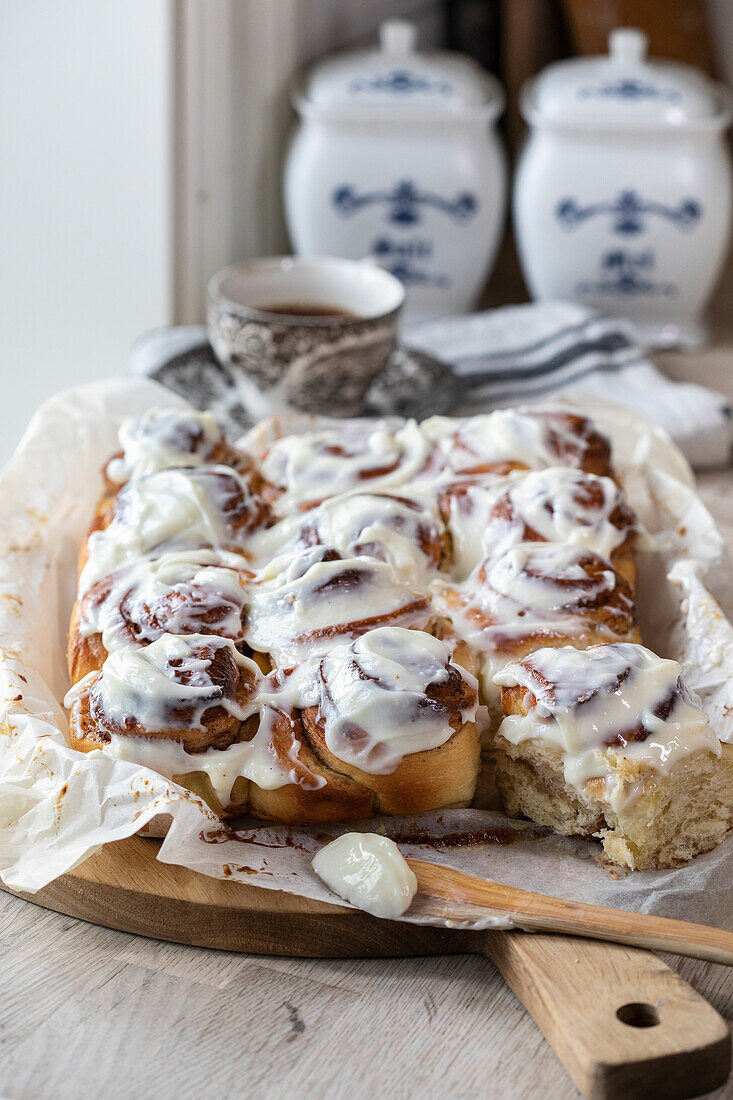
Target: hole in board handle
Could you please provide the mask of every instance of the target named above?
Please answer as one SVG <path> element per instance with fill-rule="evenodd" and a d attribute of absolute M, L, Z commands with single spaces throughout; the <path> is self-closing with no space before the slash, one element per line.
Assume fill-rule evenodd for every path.
<path fill-rule="evenodd" d="M 617 1010 L 616 1015 L 619 1020 L 628 1026 L 636 1028 L 644 1028 L 656 1026 L 660 1021 L 659 1014 L 656 1008 L 651 1004 L 634 1002 L 623 1005 Z"/>

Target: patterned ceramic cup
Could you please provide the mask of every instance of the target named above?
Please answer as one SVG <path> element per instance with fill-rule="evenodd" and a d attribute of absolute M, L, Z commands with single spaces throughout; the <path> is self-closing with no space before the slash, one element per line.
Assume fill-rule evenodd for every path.
<path fill-rule="evenodd" d="M 231 370 L 248 410 L 257 416 L 292 409 L 337 416 L 351 416 L 359 413 L 368 387 L 395 348 L 398 318 L 404 299 L 404 287 L 395 277 L 370 262 L 328 258 L 272 257 L 240 263 L 217 273 L 209 283 L 207 317 L 209 338 L 219 361 Z"/>

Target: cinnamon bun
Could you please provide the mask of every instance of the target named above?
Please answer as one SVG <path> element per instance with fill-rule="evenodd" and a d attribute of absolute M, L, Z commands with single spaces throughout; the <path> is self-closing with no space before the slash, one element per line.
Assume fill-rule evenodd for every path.
<path fill-rule="evenodd" d="M 479 746 L 475 723 L 478 700 L 476 682 L 470 674 L 452 662 L 450 648 L 438 639 L 419 631 L 388 627 L 374 630 L 347 645 L 333 648 L 318 664 L 312 690 L 314 703 L 303 710 L 303 723 L 313 750 L 332 770 L 346 776 L 373 793 L 376 810 L 387 814 L 413 812 L 447 806 L 468 805 L 473 797 L 479 770 Z"/>
<path fill-rule="evenodd" d="M 100 510 L 80 554 L 80 591 L 85 592 L 92 584 L 123 566 L 145 557 L 162 554 L 173 550 L 213 548 L 244 552 L 250 534 L 268 521 L 268 508 L 253 486 L 252 479 L 226 466 L 201 466 L 196 468 L 173 468 L 157 471 L 127 482 L 121 489 L 110 506 Z"/>
<path fill-rule="evenodd" d="M 329 498 L 350 491 L 391 492 L 410 482 L 425 468 L 431 454 L 431 446 L 415 422 L 390 418 L 385 420 L 351 420 L 346 431 L 342 421 L 328 422 L 326 426 L 305 433 L 288 435 L 275 440 L 262 454 L 260 468 L 263 478 L 278 491 L 272 503 L 280 516 L 307 510 Z"/>
<path fill-rule="evenodd" d="M 114 757 L 154 769 L 198 794 L 216 813 L 225 818 L 238 817 L 249 811 L 261 816 L 265 800 L 278 804 L 280 790 L 287 790 L 289 802 L 300 805 L 300 820 L 355 820 L 371 812 L 372 796 L 325 768 L 308 749 L 298 716 L 287 705 L 281 708 L 263 683 L 258 665 L 240 654 L 231 641 L 204 635 L 176 636 L 164 635 L 145 648 L 115 651 L 100 670 L 90 674 L 72 688 L 65 701 L 70 710 L 70 734 L 72 746 L 86 752 L 99 747 Z"/>
<path fill-rule="evenodd" d="M 194 467 L 202 465 L 228 465 L 245 471 L 252 465 L 247 456 L 229 445 L 219 425 L 211 414 L 190 409 L 154 409 L 123 422 L 119 434 L 121 449 L 109 459 L 102 472 L 108 489 L 112 492 L 132 478 L 174 467 Z"/>
<path fill-rule="evenodd" d="M 64 701 L 70 710 L 70 736 L 72 747 L 86 751 L 102 747 L 110 755 L 148 766 L 191 787 L 189 775 L 202 773 L 208 801 L 218 809 L 233 811 L 246 805 L 246 762 L 254 754 L 248 737 L 257 725 L 254 699 L 261 673 L 255 663 L 238 652 L 232 641 L 214 636 L 197 634 L 185 636 L 164 634 L 147 646 L 122 648 L 110 654 L 99 671 L 89 673 L 72 688 Z"/>
<path fill-rule="evenodd" d="M 71 684 L 75 683 L 89 672 L 100 669 L 109 653 L 130 646 L 146 646 L 164 634 L 213 634 L 238 643 L 243 641 L 247 583 L 254 577 L 240 556 L 210 549 L 166 553 L 158 558 L 145 558 L 122 567 L 93 584 L 78 600 L 73 610 L 69 633 L 68 662 Z"/>
<path fill-rule="evenodd" d="M 380 626 L 397 625 L 422 629 L 431 622 L 432 610 L 428 598 L 399 581 L 387 563 L 367 558 L 346 558 L 333 548 L 317 546 L 275 560 L 259 574 L 249 590 L 245 639 L 252 650 L 270 655 L 277 665 L 285 667 L 306 657 L 325 653 L 337 642 L 354 638 Z"/>
<path fill-rule="evenodd" d="M 461 586 L 439 581 L 433 584 L 433 604 L 439 616 L 450 623 L 454 633 L 474 651 L 480 666 L 485 700 L 490 707 L 495 707 L 499 697 L 492 680 L 499 667 L 541 646 L 561 646 L 568 643 L 581 649 L 597 642 L 622 639 L 638 640 L 632 591 L 627 581 L 600 555 L 569 543 L 517 542 L 495 558 L 487 558 Z"/>
<path fill-rule="evenodd" d="M 557 465 L 571 466 L 603 477 L 611 474 L 609 441 L 598 432 L 587 417 L 557 407 L 498 410 L 457 421 L 444 417 L 434 417 L 421 425 L 425 437 L 436 444 L 445 464 L 457 474 L 506 473 L 511 468 L 538 468 Z"/>
<path fill-rule="evenodd" d="M 295 554 L 305 548 L 317 546 L 331 547 L 348 557 L 370 557 L 390 564 L 398 577 L 409 583 L 424 582 L 448 561 L 449 545 L 445 527 L 437 512 L 411 498 L 380 493 L 354 492 L 330 499 L 306 512 L 287 517 L 253 538 L 249 547 L 257 562 L 266 562 L 283 553 Z"/>
<path fill-rule="evenodd" d="M 487 481 L 459 483 L 442 492 L 441 505 L 452 540 L 453 576 L 463 580 L 486 556 L 497 557 L 518 542 L 537 541 L 565 543 L 585 548 L 610 560 L 633 587 L 634 581 L 633 545 L 638 531 L 636 516 L 624 501 L 622 491 L 613 480 L 568 467 L 552 466 L 543 469 Z"/>
<path fill-rule="evenodd" d="M 675 866 L 717 845 L 733 822 L 733 764 L 721 758 L 721 747 L 697 698 L 684 684 L 678 663 L 660 658 L 641 645 L 611 642 L 580 651 L 572 647 L 540 649 L 505 667 L 497 676 L 505 716 L 495 740 L 497 783 L 509 814 L 523 814 L 564 834 L 599 835 L 608 856 L 616 862 L 638 869 Z"/>

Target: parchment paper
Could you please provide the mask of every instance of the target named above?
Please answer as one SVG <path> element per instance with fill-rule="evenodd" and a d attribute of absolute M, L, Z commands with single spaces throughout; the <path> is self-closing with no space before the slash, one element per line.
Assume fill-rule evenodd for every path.
<path fill-rule="evenodd" d="M 169 813 L 174 821 L 157 858 L 209 875 L 340 903 L 313 874 L 309 860 L 325 839 L 354 826 L 301 829 L 257 826 L 230 834 L 197 798 L 155 773 L 97 752 L 81 754 L 66 744 L 67 719 L 60 703 L 68 686 L 65 658 L 66 632 L 76 586 L 76 555 L 102 485 L 98 469 L 114 448 L 119 421 L 152 405 L 180 406 L 184 402 L 153 382 L 120 380 L 85 386 L 55 397 L 37 412 L 11 462 L 0 476 L 0 876 L 9 887 L 32 892 L 77 865 L 105 843 L 131 835 L 157 814 Z M 718 734 L 733 742 L 733 630 L 721 609 L 733 609 L 733 587 L 722 538 L 694 490 L 690 467 L 661 431 L 627 411 L 593 407 L 590 414 L 613 439 L 615 463 L 625 482 L 628 496 L 655 537 L 655 548 L 642 552 L 639 604 L 645 641 L 664 655 L 682 660 L 689 681 L 701 694 Z M 472 809 L 377 820 L 358 827 L 394 834 L 406 854 L 453 866 L 495 881 L 573 899 L 732 927 L 733 838 L 681 870 L 635 873 L 604 865 L 593 842 L 560 839 L 526 823 L 511 822 L 495 811 Z M 405 920 L 482 928 L 493 922 L 470 913 L 428 916 L 417 901 Z M 508 825 L 515 842 L 451 846 L 457 834 L 487 835 Z M 431 838 L 430 844 L 408 841 L 412 836 Z"/>

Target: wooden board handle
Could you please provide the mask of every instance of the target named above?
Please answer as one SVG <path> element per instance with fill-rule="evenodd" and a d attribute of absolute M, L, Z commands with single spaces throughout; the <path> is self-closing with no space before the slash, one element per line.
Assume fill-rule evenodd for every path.
<path fill-rule="evenodd" d="M 724 1084 L 731 1069 L 731 1039 L 725 1020 L 660 958 L 642 950 L 566 936 L 515 932 L 487 932 L 485 951 L 536 1022 L 581 1092 L 593 1100 L 626 1100 L 698 1096 Z"/>

